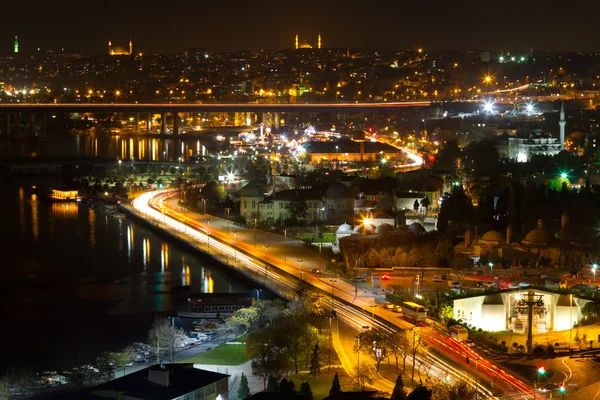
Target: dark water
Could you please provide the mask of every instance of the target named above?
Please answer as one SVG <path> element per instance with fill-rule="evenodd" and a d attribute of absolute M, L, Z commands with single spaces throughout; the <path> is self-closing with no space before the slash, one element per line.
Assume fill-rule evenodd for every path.
<path fill-rule="evenodd" d="M 133 158 L 137 160 L 160 161 L 176 161 L 182 156 L 184 160 L 191 155 L 203 155 L 203 145 L 214 145 L 214 138 L 217 134 L 208 132 L 194 137 L 180 138 L 162 138 L 144 135 L 118 135 L 98 134 L 78 135 L 60 131 L 49 131 L 47 138 L 26 136 L 21 138 L 12 138 L 0 137 L 0 159 L 10 159 L 14 157 L 97 157 L 127 160 Z M 224 133 L 228 137 L 237 137 L 237 133 Z"/>
<path fill-rule="evenodd" d="M 53 183 L 31 178 L 0 184 L 0 298 L 3 309 L 2 318 L 3 343 L 0 362 L 21 361 L 36 369 L 58 368 L 73 363 L 85 363 L 102 350 L 116 350 L 134 341 L 143 341 L 155 313 L 172 311 L 170 286 L 191 285 L 194 291 L 209 292 L 246 292 L 250 289 L 215 265 L 156 236 L 149 230 L 127 219 L 120 219 L 101 214 L 99 210 L 75 203 L 46 203 L 33 194 L 32 184 L 49 186 Z"/>

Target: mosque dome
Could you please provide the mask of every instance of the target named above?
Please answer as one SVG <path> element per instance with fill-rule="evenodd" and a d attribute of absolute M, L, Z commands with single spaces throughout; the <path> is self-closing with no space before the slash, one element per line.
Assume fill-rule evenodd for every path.
<path fill-rule="evenodd" d="M 388 233 L 391 232 L 392 228 L 392 226 L 388 224 L 384 223 L 375 228 L 375 233 L 378 234 Z"/>
<path fill-rule="evenodd" d="M 491 230 L 487 232 L 480 238 L 479 239 L 479 243 L 483 245 L 498 245 L 504 242 L 505 238 L 501 233 L 495 230 Z"/>
<path fill-rule="evenodd" d="M 426 233 L 426 229 L 423 226 L 423 225 L 417 222 L 414 222 L 408 226 L 408 231 L 413 234 L 422 234 Z"/>
<path fill-rule="evenodd" d="M 328 189 L 326 190 L 325 195 L 326 198 L 347 198 L 352 196 L 348 187 L 341 183 L 335 183 L 331 185 L 330 185 Z"/>
<path fill-rule="evenodd" d="M 353 231 L 350 225 L 346 223 L 344 223 L 337 229 L 336 234 L 349 234 L 353 233 Z"/>
<path fill-rule="evenodd" d="M 312 49 L 312 47 L 309 43 L 305 42 L 299 45 L 300 50 L 301 49 Z"/>
<path fill-rule="evenodd" d="M 535 229 L 529 232 L 522 241 L 523 245 L 535 247 L 545 247 L 549 245 L 553 241 L 554 237 L 552 234 L 543 228 L 543 222 L 540 218 L 538 221 L 538 228 Z"/>

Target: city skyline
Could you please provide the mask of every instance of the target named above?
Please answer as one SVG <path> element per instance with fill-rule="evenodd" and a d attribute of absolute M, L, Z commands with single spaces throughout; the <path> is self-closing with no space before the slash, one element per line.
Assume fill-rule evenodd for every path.
<path fill-rule="evenodd" d="M 319 30 L 323 37 L 323 48 L 372 48 L 407 49 L 421 47 L 427 50 L 450 50 L 467 48 L 498 50 L 502 49 L 523 50 L 531 48 L 552 51 L 600 51 L 593 34 L 593 17 L 600 9 L 598 4 L 587 4 L 585 14 L 578 8 L 551 8 L 537 1 L 522 5 L 517 9 L 484 8 L 472 1 L 463 2 L 459 5 L 433 1 L 426 11 L 418 4 L 401 5 L 387 1 L 378 3 L 378 7 L 366 8 L 358 3 L 333 1 L 323 5 L 312 1 L 284 4 L 267 1 L 260 4 L 238 4 L 226 6 L 218 3 L 198 4 L 186 2 L 175 7 L 158 9 L 134 0 L 125 4 L 110 1 L 99 13 L 68 0 L 57 10 L 54 5 L 36 1 L 29 1 L 30 8 L 15 4 L 6 4 L 5 13 L 13 16 L 0 27 L 0 54 L 11 53 L 14 36 L 18 36 L 23 54 L 48 49 L 88 55 L 105 53 L 107 41 L 126 44 L 131 36 L 136 44 L 136 49 L 150 54 L 176 52 L 188 47 L 206 48 L 215 51 L 234 51 L 242 49 L 293 49 L 295 33 L 315 47 Z"/>

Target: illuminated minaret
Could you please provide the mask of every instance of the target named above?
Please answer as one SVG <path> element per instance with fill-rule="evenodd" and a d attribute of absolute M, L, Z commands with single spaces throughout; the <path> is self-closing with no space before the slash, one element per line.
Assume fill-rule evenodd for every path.
<path fill-rule="evenodd" d="M 319 30 L 318 37 L 318 49 L 321 49 L 321 35 Z"/>
<path fill-rule="evenodd" d="M 129 51 L 130 49 L 129 54 L 131 55 L 133 54 L 132 49 L 132 41 L 130 37 L 129 46 Z"/>
<path fill-rule="evenodd" d="M 112 55 L 112 44 L 110 40 L 108 43 L 108 54 L 111 55 Z"/>
<path fill-rule="evenodd" d="M 15 35 L 14 42 L 14 53 L 18 53 L 19 51 L 18 37 L 16 36 Z"/>
<path fill-rule="evenodd" d="M 560 143 L 564 149 L 565 141 L 565 129 L 566 123 L 564 107 L 564 102 L 561 102 L 560 117 L 559 123 L 560 131 Z"/>
<path fill-rule="evenodd" d="M 295 49 L 298 49 L 299 47 L 299 37 L 297 32 L 296 31 L 295 40 Z"/>

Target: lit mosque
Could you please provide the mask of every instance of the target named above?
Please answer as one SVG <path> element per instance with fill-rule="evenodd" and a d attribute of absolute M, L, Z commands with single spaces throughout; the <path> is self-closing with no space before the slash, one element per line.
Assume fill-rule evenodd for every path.
<path fill-rule="evenodd" d="M 128 56 L 133 54 L 132 47 L 132 41 L 130 38 L 129 45 L 129 51 L 127 51 L 124 47 L 116 46 L 112 46 L 112 42 L 110 40 L 108 43 L 108 47 L 109 55 L 114 56 Z"/>
<path fill-rule="evenodd" d="M 314 47 L 306 41 L 304 41 L 301 45 L 299 42 L 299 37 L 298 33 L 296 33 L 295 38 L 295 49 L 311 49 Z M 317 39 L 317 48 L 321 50 L 322 44 L 321 35 L 319 31 Z"/>

